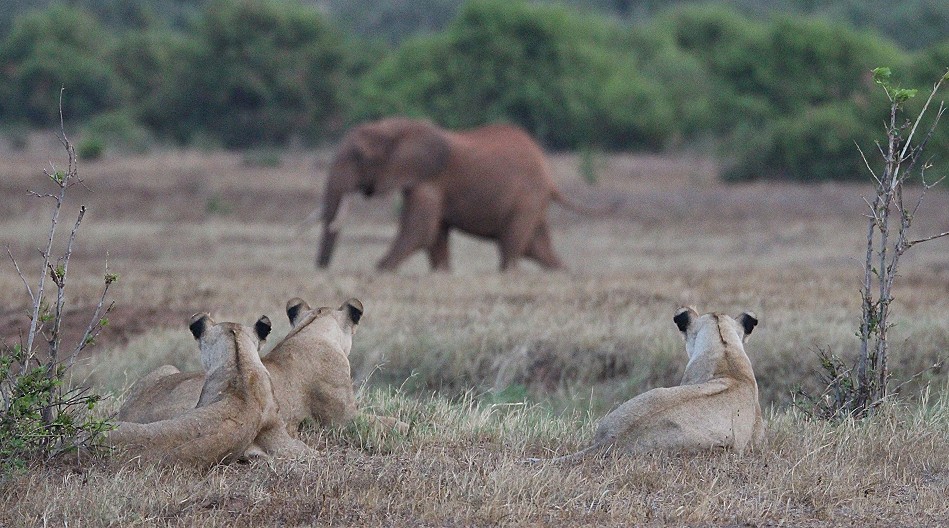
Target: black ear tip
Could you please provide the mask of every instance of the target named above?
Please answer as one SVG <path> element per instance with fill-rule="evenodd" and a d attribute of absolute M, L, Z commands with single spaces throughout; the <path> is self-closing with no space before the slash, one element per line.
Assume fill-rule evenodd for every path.
<path fill-rule="evenodd" d="M 211 322 L 209 315 L 205 313 L 200 313 L 193 315 L 189 323 L 189 328 L 195 339 L 199 339 L 204 333 L 208 326 L 210 326 Z"/>
<path fill-rule="evenodd" d="M 686 332 L 689 324 L 690 319 L 691 309 L 687 308 L 680 308 L 673 317 L 673 321 L 681 332 Z"/>
<path fill-rule="evenodd" d="M 752 312 L 744 312 L 740 317 L 740 322 L 742 325 L 746 335 L 751 334 L 753 330 L 757 325 L 759 321 L 756 315 Z"/>
<path fill-rule="evenodd" d="M 310 309 L 309 305 L 304 301 L 297 297 L 288 300 L 286 307 L 286 312 L 289 320 L 292 324 L 296 321 L 302 312 Z"/>
<path fill-rule="evenodd" d="M 364 310 L 363 304 L 357 298 L 352 298 L 345 302 L 341 309 L 347 309 L 349 317 L 354 324 L 358 324 L 363 314 Z"/>
<path fill-rule="evenodd" d="M 271 332 L 272 326 L 271 322 L 268 316 L 262 315 L 257 321 L 254 326 L 256 333 L 258 337 L 261 341 L 265 340 Z"/>

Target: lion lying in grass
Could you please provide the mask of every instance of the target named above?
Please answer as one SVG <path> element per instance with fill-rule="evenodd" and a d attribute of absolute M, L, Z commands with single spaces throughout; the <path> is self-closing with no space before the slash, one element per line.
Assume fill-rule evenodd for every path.
<path fill-rule="evenodd" d="M 712 313 L 699 316 L 693 308 L 683 308 L 677 311 L 673 319 L 684 337 L 689 359 L 680 386 L 652 389 L 629 400 L 603 418 L 598 425 L 592 445 L 575 454 L 552 459 L 556 461 L 571 460 L 594 452 L 616 450 L 638 452 L 658 449 L 693 450 L 729 448 L 740 452 L 763 436 L 763 425 L 754 371 L 742 345 L 758 323 L 754 314 L 747 312 L 734 319 L 726 315 Z"/>
<path fill-rule="evenodd" d="M 320 425 L 344 425 L 352 421 L 357 413 L 349 360 L 353 336 L 363 313 L 363 306 L 358 299 L 349 299 L 337 310 L 327 307 L 312 309 L 300 298 L 288 300 L 286 310 L 293 329 L 262 361 L 271 378 L 281 420 L 290 434 L 295 435 L 303 422 L 309 419 Z M 165 365 L 151 372 L 133 386 L 130 395 L 118 413 L 118 420 L 143 423 L 169 419 L 191 410 L 199 400 L 205 376 L 203 372 L 180 372 L 173 366 Z M 409 426 L 397 420 L 385 417 L 369 417 L 375 425 L 405 432 Z"/>
<path fill-rule="evenodd" d="M 190 328 L 199 345 L 202 363 L 209 373 L 202 381 L 196 404 L 175 416 L 145 424 L 119 421 L 116 429 L 109 434 L 110 443 L 130 454 L 167 462 L 205 466 L 234 460 L 251 450 L 271 454 L 297 454 L 307 449 L 303 443 L 290 438 L 280 417 L 270 376 L 258 356 L 259 343 L 270 333 L 271 325 L 267 316 L 259 318 L 253 329 L 234 323 L 214 323 L 206 313 L 192 317 Z M 147 393 L 141 395 L 143 404 L 147 404 Z"/>

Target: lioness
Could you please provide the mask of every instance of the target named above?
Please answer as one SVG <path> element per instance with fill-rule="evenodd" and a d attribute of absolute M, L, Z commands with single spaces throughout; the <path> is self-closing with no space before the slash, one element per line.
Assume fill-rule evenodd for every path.
<path fill-rule="evenodd" d="M 279 416 L 270 377 L 260 360 L 258 352 L 259 344 L 271 331 L 270 319 L 263 315 L 252 328 L 233 323 L 214 323 L 208 314 L 197 314 L 190 321 L 190 329 L 199 345 L 202 363 L 209 373 L 204 377 L 196 404 L 176 416 L 146 424 L 119 421 L 116 429 L 109 434 L 109 442 L 131 453 L 167 462 L 192 464 L 201 466 L 230 461 L 242 455 L 255 443 L 266 453 L 294 453 L 307 448 L 289 437 Z"/>
<path fill-rule="evenodd" d="M 740 452 L 764 435 L 756 381 L 751 364 L 742 345 L 759 322 L 753 313 L 745 312 L 735 319 L 725 315 L 713 313 L 700 316 L 692 307 L 678 310 L 673 320 L 683 335 L 689 359 L 680 386 L 652 389 L 629 400 L 603 418 L 598 425 L 592 445 L 577 453 L 553 460 L 569 460 L 595 451 L 616 449 L 633 452 L 661 449 L 697 450 L 715 448 L 731 448 Z"/>
<path fill-rule="evenodd" d="M 295 435 L 302 423 L 308 418 L 322 425 L 341 425 L 350 422 L 357 412 L 348 357 L 352 346 L 352 339 L 363 312 L 363 304 L 357 299 L 349 299 L 337 310 L 327 307 L 312 309 L 305 301 L 295 297 L 286 304 L 286 311 L 292 327 L 290 333 L 261 360 L 270 374 L 279 408 L 279 415 L 291 435 Z M 175 367 L 165 365 L 150 373 L 134 385 L 127 400 L 117 415 L 121 420 L 143 423 L 174 417 L 193 407 L 200 397 L 204 376 L 202 372 L 179 373 Z M 384 418 L 378 418 L 384 424 L 403 429 L 406 425 L 396 421 L 386 422 Z"/>

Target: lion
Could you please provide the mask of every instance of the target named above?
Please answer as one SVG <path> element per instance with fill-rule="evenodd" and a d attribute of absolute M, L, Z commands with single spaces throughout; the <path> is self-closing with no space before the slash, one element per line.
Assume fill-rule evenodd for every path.
<path fill-rule="evenodd" d="M 208 314 L 197 314 L 192 318 L 189 327 L 199 346 L 202 364 L 209 373 L 203 379 L 196 403 L 177 415 L 145 424 L 120 420 L 108 437 L 111 444 L 131 454 L 166 462 L 205 466 L 232 461 L 248 454 L 298 454 L 308 448 L 301 442 L 290 438 L 280 417 L 271 379 L 258 354 L 260 343 L 271 333 L 270 319 L 263 315 L 252 328 L 234 323 L 215 323 Z"/>
<path fill-rule="evenodd" d="M 660 449 L 693 451 L 722 448 L 743 452 L 748 446 L 758 442 L 763 437 L 763 424 L 755 375 L 743 345 L 759 321 L 753 313 L 747 311 L 736 318 L 716 313 L 699 315 L 693 307 L 678 309 L 673 320 L 685 338 L 686 351 L 689 359 L 681 382 L 678 386 L 653 389 L 628 400 L 599 421 L 592 445 L 576 453 L 553 459 L 557 461 L 572 460 L 596 452 L 640 452 Z"/>
<path fill-rule="evenodd" d="M 287 301 L 286 312 L 291 324 L 291 332 L 261 360 L 272 381 L 281 419 L 290 435 L 295 436 L 304 422 L 310 420 L 321 426 L 336 426 L 348 424 L 357 414 L 356 400 L 352 382 L 349 355 L 352 345 L 352 339 L 363 313 L 363 304 L 357 299 L 349 299 L 337 309 L 326 307 L 313 309 L 299 297 Z M 120 420 L 144 423 L 175 417 L 193 407 L 200 397 L 205 372 L 180 372 L 173 366 L 165 365 L 151 372 L 134 385 L 127 400 L 118 413 Z M 405 433 L 409 426 L 392 418 L 370 416 L 370 420 L 378 425 Z"/>

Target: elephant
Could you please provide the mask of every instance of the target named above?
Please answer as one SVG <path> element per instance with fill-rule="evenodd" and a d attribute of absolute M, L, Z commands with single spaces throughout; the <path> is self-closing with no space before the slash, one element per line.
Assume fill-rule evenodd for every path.
<path fill-rule="evenodd" d="M 499 246 L 501 271 L 513 268 L 521 257 L 528 257 L 548 269 L 564 268 L 553 248 L 546 212 L 551 200 L 581 212 L 583 207 L 568 202 L 554 184 L 542 149 L 524 130 L 508 124 L 495 124 L 460 132 L 446 130 L 427 120 L 393 117 L 357 125 L 345 134 L 329 166 L 322 208 L 322 237 L 316 263 L 320 269 L 329 265 L 337 239 L 347 194 L 359 191 L 367 197 L 400 190 L 404 196 L 398 233 L 387 253 L 377 264 L 378 270 L 391 271 L 416 251 L 425 248 L 433 271 L 449 270 L 449 233 L 454 229 L 482 238 L 496 241 Z"/>

